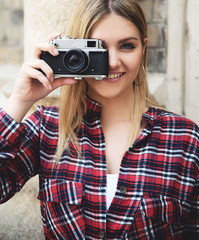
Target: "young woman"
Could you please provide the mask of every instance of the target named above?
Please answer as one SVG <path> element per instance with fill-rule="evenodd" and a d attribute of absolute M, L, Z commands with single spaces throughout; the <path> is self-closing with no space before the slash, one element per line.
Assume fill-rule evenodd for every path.
<path fill-rule="evenodd" d="M 68 35 L 74 38 L 87 38 L 102 39 L 104 47 L 109 51 L 109 77 L 103 80 L 97 80 L 88 78 L 79 81 L 69 78 L 54 79 L 52 70 L 40 57 L 42 51 L 48 51 L 54 56 L 58 55 L 57 48 L 46 41 L 36 46 L 32 59 L 23 65 L 13 92 L 8 101 L 0 113 L 0 150 L 0 199 L 2 203 L 12 197 L 34 175 L 39 174 L 40 180 L 40 190 L 38 198 L 41 202 L 41 210 L 44 229 L 46 239 L 182 239 L 199 239 L 199 233 L 199 158 L 199 133 L 197 125 L 187 119 L 156 107 L 149 93 L 146 80 L 147 46 L 147 28 L 143 12 L 136 0 L 81 0 L 74 14 L 69 26 Z M 56 88 L 61 87 L 60 107 L 38 107 L 38 110 L 29 117 L 22 121 L 27 112 L 36 101 L 43 98 Z M 51 40 L 55 38 L 56 34 L 46 40 Z M 43 70 L 44 76 L 39 69 Z"/>

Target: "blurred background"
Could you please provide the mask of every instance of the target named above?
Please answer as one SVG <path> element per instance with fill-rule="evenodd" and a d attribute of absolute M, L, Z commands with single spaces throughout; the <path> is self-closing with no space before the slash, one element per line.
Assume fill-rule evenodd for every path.
<path fill-rule="evenodd" d="M 199 124 L 199 33 L 198 28 L 199 18 L 198 14 L 199 10 L 199 1 L 193 0 L 139 0 L 140 3 L 145 13 L 148 24 L 149 47 L 148 60 L 148 78 L 150 90 L 158 103 L 171 111 L 184 115 Z M 32 49 L 35 43 L 46 38 L 50 33 L 61 32 L 62 35 L 66 35 L 67 25 L 73 9 L 78 0 L 33 0 L 0 0 L 0 107 L 2 107 L 12 91 L 13 86 L 21 65 L 31 54 Z M 17 239 L 44 239 L 41 219 L 40 215 L 39 202 L 36 198 L 38 193 L 38 178 L 36 177 L 28 182 L 20 193 L 18 193 L 8 202 L 0 206 L 0 240 Z M 53 104 L 56 100 L 56 96 L 52 94 L 47 98 L 42 101 L 42 104 Z M 36 109 L 33 107 L 32 111 Z"/>

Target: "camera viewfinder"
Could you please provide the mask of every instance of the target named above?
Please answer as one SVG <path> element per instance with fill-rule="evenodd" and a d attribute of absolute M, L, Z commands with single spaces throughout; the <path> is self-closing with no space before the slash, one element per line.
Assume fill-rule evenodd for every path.
<path fill-rule="evenodd" d="M 87 43 L 87 47 L 96 47 L 96 41 L 88 41 Z"/>

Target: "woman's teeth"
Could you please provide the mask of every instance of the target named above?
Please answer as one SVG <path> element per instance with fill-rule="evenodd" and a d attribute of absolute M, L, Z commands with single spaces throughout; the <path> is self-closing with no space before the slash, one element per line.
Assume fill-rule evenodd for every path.
<path fill-rule="evenodd" d="M 117 78 L 123 75 L 123 73 L 120 73 L 116 74 L 110 74 L 109 73 L 108 78 L 113 79 Z"/>

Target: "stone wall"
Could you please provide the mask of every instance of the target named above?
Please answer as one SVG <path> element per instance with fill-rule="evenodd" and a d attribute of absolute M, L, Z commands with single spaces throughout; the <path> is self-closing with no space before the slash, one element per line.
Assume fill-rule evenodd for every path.
<path fill-rule="evenodd" d="M 141 5 L 144 9 L 148 25 L 149 48 L 148 55 L 148 72 L 165 73 L 167 69 L 167 0 L 140 0 Z"/>
<path fill-rule="evenodd" d="M 184 72 L 185 76 L 184 87 L 184 112 L 186 116 L 187 116 L 199 124 L 199 68 L 199 33 L 198 29 L 199 17 L 198 13 L 199 11 L 199 1 L 192 0 L 187 1 L 186 18 L 186 38 L 185 47 L 186 51 L 185 60 L 185 67 Z"/>
<path fill-rule="evenodd" d="M 1 0 L 0 3 L 0 33 L 1 31 L 0 38 L 0 64 L 21 64 L 23 61 L 23 40 L 24 42 L 23 33 L 23 0 Z"/>
<path fill-rule="evenodd" d="M 2 107 L 6 100 L 6 97 L 3 92 L 3 87 L 4 89 L 6 84 L 10 83 L 11 86 L 19 71 L 20 66 L 23 61 L 24 44 L 23 11 L 23 0 L 1 0 L 0 3 L 0 61 L 0 107 Z"/>

